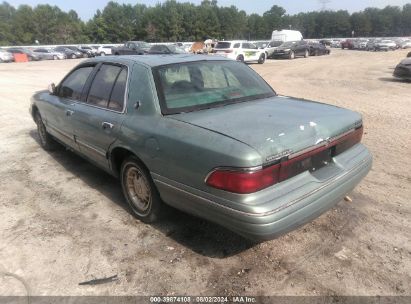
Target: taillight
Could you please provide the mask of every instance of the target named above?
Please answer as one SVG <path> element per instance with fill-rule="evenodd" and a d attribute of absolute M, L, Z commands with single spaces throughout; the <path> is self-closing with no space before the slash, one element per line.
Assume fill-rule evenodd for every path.
<path fill-rule="evenodd" d="M 241 194 L 247 194 L 259 191 L 272 185 L 278 182 L 280 164 L 278 164 L 266 168 L 252 171 L 231 170 L 225 169 L 218 169 L 212 172 L 208 177 L 206 181 L 207 185 L 219 189 Z"/>
<path fill-rule="evenodd" d="M 240 168 L 236 169 L 229 169 L 223 168 L 212 171 L 206 179 L 206 184 L 215 188 L 239 194 L 247 194 L 256 192 L 283 181 L 306 171 L 315 171 L 327 165 L 331 162 L 333 157 L 347 150 L 361 141 L 363 130 L 362 126 L 353 131 L 334 140 L 312 149 L 304 153 L 293 156 L 274 165 L 259 169 L 252 169 L 248 170 Z"/>

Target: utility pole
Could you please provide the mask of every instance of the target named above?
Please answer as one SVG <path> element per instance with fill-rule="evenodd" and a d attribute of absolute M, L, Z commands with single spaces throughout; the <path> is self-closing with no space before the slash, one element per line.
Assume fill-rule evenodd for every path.
<path fill-rule="evenodd" d="M 325 11 L 327 8 L 327 4 L 331 2 L 330 0 L 318 0 L 318 1 L 321 5 L 321 11 Z"/>

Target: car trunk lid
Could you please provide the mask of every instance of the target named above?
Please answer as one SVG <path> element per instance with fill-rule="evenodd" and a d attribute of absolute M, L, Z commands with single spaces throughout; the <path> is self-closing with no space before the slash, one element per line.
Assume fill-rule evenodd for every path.
<path fill-rule="evenodd" d="M 204 110 L 171 115 L 168 117 L 187 123 L 227 136 L 243 143 L 255 149 L 262 157 L 265 164 L 280 156 L 299 152 L 345 133 L 350 130 L 362 125 L 361 114 L 334 106 L 316 102 L 280 96 L 276 97 L 247 102 L 228 105 Z"/>

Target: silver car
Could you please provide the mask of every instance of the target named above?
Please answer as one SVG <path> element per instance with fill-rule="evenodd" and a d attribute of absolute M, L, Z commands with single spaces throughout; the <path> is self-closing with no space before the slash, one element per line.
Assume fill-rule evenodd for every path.
<path fill-rule="evenodd" d="M 34 53 L 39 56 L 41 60 L 61 60 L 66 58 L 65 54 L 55 51 L 48 49 L 42 48 L 37 49 L 33 50 L 33 54 Z"/>
<path fill-rule="evenodd" d="M 3 62 L 10 62 L 14 61 L 14 58 L 12 53 L 5 51 L 7 50 L 0 49 L 0 63 Z"/>

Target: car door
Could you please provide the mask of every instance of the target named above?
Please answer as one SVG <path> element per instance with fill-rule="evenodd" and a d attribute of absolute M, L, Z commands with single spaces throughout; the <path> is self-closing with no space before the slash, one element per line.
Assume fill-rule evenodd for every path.
<path fill-rule="evenodd" d="M 49 132 L 67 145 L 76 149 L 77 147 L 74 140 L 74 135 L 72 121 L 72 115 L 74 114 L 76 102 L 80 101 L 86 83 L 95 68 L 95 65 L 85 65 L 77 68 L 65 77 L 56 89 L 56 94 L 50 94 L 48 98 L 48 102 L 44 104 L 42 111 L 44 112 L 43 117 L 46 121 L 46 126 Z"/>
<path fill-rule="evenodd" d="M 253 50 L 252 45 L 250 45 L 252 44 L 244 42 L 246 43 L 242 43 L 242 49 L 244 56 L 245 61 L 249 61 L 258 60 L 256 53 L 258 53 L 258 50 L 256 46 L 255 47 Z"/>
<path fill-rule="evenodd" d="M 304 55 L 307 48 L 307 45 L 305 41 L 299 41 L 296 46 L 296 54 L 299 55 Z"/>
<path fill-rule="evenodd" d="M 120 129 L 124 117 L 125 109 L 126 89 L 128 80 L 128 67 L 112 63 L 104 63 L 99 66 L 92 80 L 88 83 L 89 88 L 84 100 L 85 102 L 76 104 L 76 110 L 73 116 L 74 134 L 75 140 L 79 147 L 81 153 L 94 162 L 104 168 L 109 168 L 109 163 L 106 155 L 110 146 L 116 139 Z"/>

